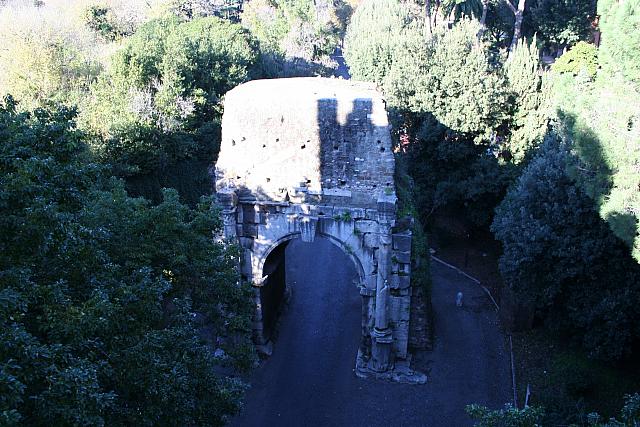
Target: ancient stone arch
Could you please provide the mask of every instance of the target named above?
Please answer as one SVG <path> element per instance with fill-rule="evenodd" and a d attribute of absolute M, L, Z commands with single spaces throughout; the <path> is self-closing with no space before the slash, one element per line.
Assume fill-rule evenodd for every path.
<path fill-rule="evenodd" d="M 278 267 L 270 265 L 266 273 L 265 263 L 272 252 L 286 241 L 296 237 L 310 243 L 318 236 L 327 237 L 353 260 L 359 275 L 358 285 L 362 299 L 362 340 L 357 361 L 358 369 L 382 372 L 389 370 L 397 359 L 406 359 L 407 354 L 411 293 L 411 235 L 409 231 L 396 232 L 396 198 L 394 182 L 394 160 L 385 103 L 380 94 L 370 84 L 315 77 L 250 81 L 232 90 L 225 97 L 221 148 L 216 167 L 216 193 L 223 210 L 225 238 L 237 239 L 242 249 L 241 272 L 255 286 L 254 338 L 257 344 L 265 344 L 260 288 L 266 285 Z"/>

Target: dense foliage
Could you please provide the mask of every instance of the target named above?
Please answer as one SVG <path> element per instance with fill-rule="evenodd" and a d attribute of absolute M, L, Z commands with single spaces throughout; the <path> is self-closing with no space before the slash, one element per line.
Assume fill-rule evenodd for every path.
<path fill-rule="evenodd" d="M 351 10 L 350 6 L 342 0 L 331 1 L 327 0 L 252 0 L 244 5 L 242 15 L 242 24 L 252 32 L 260 43 L 262 71 L 265 75 L 271 77 L 286 77 L 308 75 L 330 75 L 336 64 L 330 57 L 338 45 Z"/>
<path fill-rule="evenodd" d="M 49 102 L 78 103 L 101 72 L 103 67 L 95 50 L 94 38 L 90 32 L 83 28 L 77 29 L 62 16 L 49 12 L 52 16 L 30 10 L 24 11 L 20 9 L 13 10 L 8 8 L 0 8 L 0 67 L 0 97 L 10 92 L 21 101 L 23 107 L 27 109 L 43 105 Z"/>
<path fill-rule="evenodd" d="M 583 72 L 590 78 L 594 78 L 598 70 L 598 49 L 592 44 L 580 41 L 567 52 L 563 55 L 552 65 L 552 69 L 558 73 L 569 73 L 576 76 Z"/>
<path fill-rule="evenodd" d="M 356 11 L 347 32 L 345 55 L 354 77 L 374 81 L 385 92 L 397 128 L 407 135 L 401 149 L 409 153 L 409 169 L 416 186 L 421 220 L 428 225 L 433 217 L 453 217 L 465 225 L 467 236 L 492 224 L 491 229 L 504 248 L 499 267 L 506 286 L 512 291 L 520 317 L 529 319 L 528 326 L 541 325 L 573 347 L 595 359 L 620 366 L 633 358 L 640 345 L 640 312 L 636 303 L 640 298 L 639 134 L 640 110 L 636 68 L 640 57 L 637 44 L 639 6 L 637 0 L 598 2 L 602 46 L 590 43 L 599 38 L 593 0 L 558 1 L 528 0 L 524 12 L 523 37 L 507 55 L 514 28 L 514 10 L 521 2 L 482 1 L 484 26 L 463 18 L 479 13 L 455 13 L 444 0 L 422 3 L 423 10 L 397 0 L 365 1 Z M 518 409 L 484 413 L 499 420 L 511 414 L 520 419 Z M 472 10 L 475 6 L 471 0 L 460 3 Z M 547 64 L 564 51 L 549 71 Z M 547 415 L 535 414 L 534 420 L 547 420 Z"/>
<path fill-rule="evenodd" d="M 456 133 L 477 135 L 488 139 L 493 131 L 504 118 L 507 98 L 506 82 L 504 76 L 489 63 L 488 51 L 475 39 L 480 27 L 475 23 L 467 20 L 461 22 L 452 30 L 438 29 L 426 43 L 419 31 L 413 31 L 412 37 L 406 37 L 399 49 L 402 53 L 395 56 L 391 65 L 385 75 L 383 86 L 392 104 L 420 113 L 429 112 L 441 123 Z"/>
<path fill-rule="evenodd" d="M 507 64 L 498 63 L 486 44 L 478 40 L 479 24 L 464 19 L 450 29 L 443 27 L 434 28 L 426 41 L 423 18 L 397 1 L 366 2 L 356 10 L 347 32 L 345 55 L 354 77 L 375 81 L 383 88 L 391 107 L 400 114 L 400 126 L 410 128 L 410 133 L 420 142 L 410 147 L 418 160 L 411 165 L 413 175 L 420 186 L 421 207 L 427 215 L 448 205 L 464 209 L 472 224 L 485 225 L 491 221 L 493 207 L 500 201 L 513 177 L 517 165 L 531 148 L 535 148 L 546 131 L 548 117 L 543 108 L 546 98 L 543 80 L 539 74 L 538 52 L 533 45 L 520 44 Z M 369 31 L 374 28 L 384 28 L 381 33 Z"/>
<path fill-rule="evenodd" d="M 479 427 L 538 427 L 542 425 L 542 421 L 544 414 L 544 409 L 535 407 L 526 407 L 522 409 L 516 408 L 509 404 L 506 404 L 504 409 L 496 410 L 491 410 L 485 407 L 478 405 L 470 405 L 466 407 L 467 413 L 476 421 L 475 425 Z"/>
<path fill-rule="evenodd" d="M 640 334 L 640 308 L 634 303 L 640 299 L 640 266 L 633 260 L 624 244 L 611 233 L 605 222 L 601 220 L 591 200 L 568 174 L 568 167 L 579 167 L 578 160 L 572 159 L 566 147 L 550 137 L 536 158 L 532 161 L 498 208 L 492 229 L 505 248 L 499 263 L 505 280 L 521 299 L 530 302 L 549 323 L 550 328 L 571 331 L 574 338 L 595 356 L 611 360 L 631 355 L 636 348 Z"/>
<path fill-rule="evenodd" d="M 18 422 L 29 425 L 152 425 L 220 425 L 226 415 L 237 410 L 242 384 L 215 373 L 218 365 L 230 362 L 247 367 L 251 356 L 247 332 L 249 327 L 250 300 L 236 273 L 234 252 L 211 239 L 211 232 L 221 225 L 207 198 L 195 210 L 181 204 L 175 191 L 167 190 L 161 203 L 152 207 L 145 200 L 129 198 L 120 182 L 106 177 L 102 167 L 90 161 L 82 134 L 74 129 L 73 112 L 66 109 L 17 113 L 10 98 L 0 109 L 0 221 L 1 333 L 2 395 L 0 413 L 3 424 Z M 228 350 L 227 362 L 213 356 L 213 348 L 200 338 L 198 329 L 205 325 L 209 328 L 208 342 Z"/>
<path fill-rule="evenodd" d="M 478 405 L 470 405 L 465 409 L 473 419 L 477 421 L 475 425 L 479 427 L 537 427 L 543 425 L 544 417 L 544 408 L 528 406 L 521 410 L 510 405 L 506 405 L 504 409 L 498 410 L 491 410 L 485 407 Z M 611 418 L 606 421 L 597 413 L 591 413 L 587 415 L 587 427 L 636 427 L 640 421 L 640 394 L 637 393 L 625 396 L 624 405 L 617 418 Z"/>
<path fill-rule="evenodd" d="M 527 0 L 527 17 L 531 19 L 528 23 L 528 31 L 531 35 L 536 34 L 542 37 L 541 41 L 553 46 L 565 46 L 574 44 L 581 40 L 588 40 L 591 34 L 593 21 L 596 13 L 596 0 Z"/>
<path fill-rule="evenodd" d="M 411 28 L 412 16 L 404 6 L 396 1 L 365 1 L 357 8 L 350 21 L 345 37 L 345 48 L 344 55 L 349 67 L 351 77 L 357 80 L 370 81 L 381 85 L 388 73 L 393 61 L 404 55 L 400 41 L 406 37 L 415 38 L 415 31 L 419 32 L 419 28 Z"/>
<path fill-rule="evenodd" d="M 225 92 L 250 78 L 257 55 L 257 47 L 249 34 L 236 24 L 232 24 L 215 17 L 200 18 L 185 22 L 176 17 L 168 17 L 147 22 L 127 41 L 125 47 L 116 54 L 109 72 L 102 75 L 92 89 L 91 102 L 84 108 L 82 116 L 85 127 L 98 136 L 101 154 L 108 163 L 120 166 L 121 171 L 130 169 L 132 173 L 147 173 L 165 164 L 188 158 L 197 157 L 211 159 L 217 140 L 214 124 L 220 115 L 219 101 Z"/>

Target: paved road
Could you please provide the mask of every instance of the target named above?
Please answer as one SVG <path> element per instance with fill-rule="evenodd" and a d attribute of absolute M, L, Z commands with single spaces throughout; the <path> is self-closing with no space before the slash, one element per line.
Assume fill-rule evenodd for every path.
<path fill-rule="evenodd" d="M 341 77 L 348 80 L 350 77 L 349 70 L 347 66 L 342 52 L 342 48 L 338 47 L 330 57 L 337 62 L 338 66 L 335 72 L 335 77 Z"/>
<path fill-rule="evenodd" d="M 499 408 L 509 399 L 509 377 L 508 358 L 502 349 L 504 341 L 496 325 L 496 317 L 480 289 L 462 276 L 439 265 L 433 265 L 434 286 L 433 297 L 438 342 L 434 351 L 418 354 L 415 359 L 417 365 L 428 371 L 430 381 L 425 385 L 408 385 L 356 378 L 353 371 L 360 330 L 360 296 L 352 282 L 356 273 L 351 261 L 327 240 L 319 239 L 311 245 L 294 240 L 287 249 L 288 281 L 293 287 L 292 303 L 283 318 L 273 356 L 258 367 L 249 380 L 252 384 L 243 413 L 231 422 L 233 426 L 394 426 L 466 426 L 472 424 L 464 412 L 465 404 L 476 402 Z M 459 289 L 465 294 L 465 307 L 455 307 L 455 295 Z"/>

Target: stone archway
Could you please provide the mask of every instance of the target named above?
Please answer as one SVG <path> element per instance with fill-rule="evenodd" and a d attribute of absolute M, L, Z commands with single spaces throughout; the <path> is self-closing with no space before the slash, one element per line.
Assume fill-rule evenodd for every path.
<path fill-rule="evenodd" d="M 362 326 L 363 336 L 358 362 L 358 368 L 385 373 L 396 359 L 406 359 L 407 354 L 411 293 L 411 235 L 409 231 L 394 232 L 397 202 L 394 183 L 394 159 L 385 104 L 380 94 L 369 84 L 323 78 L 297 78 L 252 81 L 235 88 L 226 95 L 221 149 L 216 168 L 216 193 L 223 210 L 225 238 L 237 240 L 242 248 L 241 270 L 244 277 L 252 282 L 256 290 L 256 313 L 254 321 L 254 339 L 259 345 L 265 342 L 259 290 L 267 278 L 262 271 L 270 251 L 297 235 L 305 242 L 312 242 L 316 236 L 325 236 L 342 249 L 356 264 L 359 275 L 363 314 Z"/>

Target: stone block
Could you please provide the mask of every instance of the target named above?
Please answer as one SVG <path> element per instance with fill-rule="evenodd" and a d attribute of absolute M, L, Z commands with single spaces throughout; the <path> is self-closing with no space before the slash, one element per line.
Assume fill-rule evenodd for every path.
<path fill-rule="evenodd" d="M 379 242 L 378 235 L 375 233 L 365 233 L 363 237 L 363 246 L 369 248 L 375 248 L 379 247 Z"/>
<path fill-rule="evenodd" d="M 412 237 L 410 232 L 407 232 L 399 234 L 393 234 L 393 249 L 406 252 L 410 252 L 411 250 Z"/>
<path fill-rule="evenodd" d="M 402 264 L 407 264 L 411 262 L 411 253 L 409 252 L 397 251 L 393 251 L 392 254 L 392 262 L 394 262 Z"/>
<path fill-rule="evenodd" d="M 391 287 L 392 289 L 403 290 L 410 288 L 410 276 L 406 275 L 391 274 L 390 281 Z"/>
<path fill-rule="evenodd" d="M 242 221 L 240 222 L 249 223 L 255 223 L 256 212 L 255 211 L 254 205 L 243 205 L 242 208 Z"/>
<path fill-rule="evenodd" d="M 354 220 L 365 218 L 365 210 L 360 208 L 354 208 L 352 209 L 351 210 L 351 215 Z"/>
<path fill-rule="evenodd" d="M 399 275 L 410 275 L 411 271 L 411 267 L 410 264 L 399 264 L 401 263 L 395 265 L 397 266 L 395 271 L 397 271 Z"/>
<path fill-rule="evenodd" d="M 317 207 L 317 212 L 319 217 L 328 218 L 332 218 L 334 214 L 334 208 L 335 207 L 331 206 L 322 205 Z"/>
<path fill-rule="evenodd" d="M 258 226 L 255 224 L 244 224 L 243 229 L 243 236 L 248 237 L 256 238 L 258 235 Z"/>
<path fill-rule="evenodd" d="M 369 288 L 365 286 L 361 286 L 359 289 L 360 294 L 361 296 L 365 296 L 372 297 L 376 295 L 376 291 L 374 287 L 374 289 Z"/>
<path fill-rule="evenodd" d="M 216 197 L 218 201 L 218 202 L 221 206 L 228 207 L 235 206 L 237 203 L 238 199 L 237 195 L 234 190 L 230 192 L 220 192 L 216 193 Z"/>
<path fill-rule="evenodd" d="M 378 223 L 374 221 L 370 220 L 356 220 L 355 223 L 355 229 L 359 232 L 364 234 L 365 233 L 374 233 L 378 231 Z"/>
<path fill-rule="evenodd" d="M 238 238 L 241 247 L 245 249 L 251 250 L 253 245 L 254 240 L 253 238 L 243 237 L 239 237 L 239 240 Z"/>
<path fill-rule="evenodd" d="M 379 213 L 382 213 L 395 215 L 397 198 L 391 195 L 382 195 L 378 198 L 377 205 L 377 209 Z"/>

